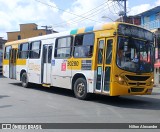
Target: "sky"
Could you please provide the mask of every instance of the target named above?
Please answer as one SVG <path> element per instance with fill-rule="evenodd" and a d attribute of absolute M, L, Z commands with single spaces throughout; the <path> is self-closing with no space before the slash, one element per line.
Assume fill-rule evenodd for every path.
<path fill-rule="evenodd" d="M 19 31 L 19 24 L 31 23 L 35 23 L 38 25 L 38 29 L 44 28 L 40 26 L 52 26 L 53 30 L 55 30 L 59 32 L 69 30 L 76 28 L 78 28 L 104 23 L 114 21 L 118 18 L 119 18 L 119 11 L 123 11 L 123 2 L 118 2 L 110 0 L 0 0 L 0 36 L 7 40 L 7 33 L 5 32 L 10 32 Z M 160 0 L 127 0 L 127 15 L 135 15 L 155 7 L 160 5 Z"/>

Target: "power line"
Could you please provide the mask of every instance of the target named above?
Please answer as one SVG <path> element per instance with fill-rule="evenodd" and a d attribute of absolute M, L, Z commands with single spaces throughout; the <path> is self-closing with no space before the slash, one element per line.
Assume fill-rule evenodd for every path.
<path fill-rule="evenodd" d="M 124 9 L 121 9 L 125 7 L 121 6 L 123 5 L 119 3 L 119 2 L 118 0 L 116 4 L 114 1 L 116 8 L 120 11 Z M 118 6 L 118 7 L 117 8 L 117 6 Z"/>
<path fill-rule="evenodd" d="M 115 11 L 118 9 L 119 10 L 116 6 L 115 2 L 112 2 L 112 6 L 115 13 L 116 14 L 117 14 L 119 13 Z"/>
<path fill-rule="evenodd" d="M 74 21 L 72 20 L 72 21 L 69 21 L 70 24 L 72 24 L 73 23 L 74 24 L 74 23 L 77 23 L 81 21 L 84 21 L 85 20 L 85 18 L 79 19 Z M 88 18 L 90 18 L 97 15 L 98 14 L 103 11 L 97 12 L 97 13 L 88 17 Z M 63 24 L 52 25 L 55 27 L 55 26 L 58 27 L 59 25 L 66 25 L 66 22 L 64 22 Z M 103 12 L 104 12 L 104 11 Z"/>
<path fill-rule="evenodd" d="M 119 14 L 115 12 L 112 12 L 108 3 L 107 3 L 109 11 L 113 14 Z M 110 0 L 108 0 L 108 1 L 109 1 Z M 113 3 L 113 2 L 112 1 L 112 3 Z M 112 4 L 112 6 L 113 6 L 113 5 Z M 114 9 L 114 11 L 115 11 L 115 10 Z"/>
<path fill-rule="evenodd" d="M 103 9 L 105 5 L 103 4 L 105 3 L 107 2 L 105 2 L 100 5 L 82 14 L 80 15 L 82 15 L 88 18 L 88 17 L 92 17 L 100 13 L 98 12 Z M 75 23 L 79 21 L 85 20 L 85 18 L 76 19 L 80 17 L 75 17 L 77 18 L 72 18 L 67 21 L 71 21 L 71 23 Z M 63 24 L 66 24 L 66 22 L 61 22 L 63 23 L 54 24 L 55 26 Z M 91 11 L 95 10 L 94 11 L 94 12 Z M 100 9 L 98 9 L 99 7 Z M 100 8 L 100 7 L 101 7 L 102 8 Z"/>
<path fill-rule="evenodd" d="M 117 1 L 117 2 L 120 8 L 121 6 L 124 10 L 124 6 L 119 2 L 121 1 Z"/>
<path fill-rule="evenodd" d="M 92 21 L 96 22 L 101 23 L 101 22 L 91 19 L 88 18 L 80 15 L 75 14 L 71 12 L 67 11 L 63 9 L 61 9 L 59 8 L 48 4 L 40 1 L 39 0 L 35 0 L 35 1 L 50 7 L 55 8 L 61 11 L 65 12 L 69 14 L 75 15 L 75 16 L 87 19 L 91 21 Z"/>
<path fill-rule="evenodd" d="M 90 15 L 85 16 L 88 18 L 90 18 L 99 14 L 102 12 L 104 12 L 104 10 L 102 10 L 102 8 L 98 10 L 97 10 L 94 12 L 92 13 L 91 11 Z M 82 19 L 76 19 L 78 20 L 74 19 L 67 20 L 70 21 L 70 23 L 79 23 L 77 22 L 82 21 L 86 19 L 84 18 L 80 18 Z M 66 24 L 66 22 L 64 22 L 59 24 L 55 24 L 52 26 L 58 26 L 59 25 Z M 111 19 L 113 21 L 110 17 L 109 19 Z M 82 13 L 82 15 L 83 15 L 83 14 Z"/>
<path fill-rule="evenodd" d="M 66 12 L 73 15 L 78 16 L 75 18 L 70 19 L 72 20 L 67 20 L 72 22 L 69 23 L 79 23 L 77 22 L 82 21 L 86 19 L 100 23 L 101 23 L 103 22 L 96 21 L 92 19 L 89 19 L 89 18 L 94 16 L 102 12 L 105 12 L 103 11 L 105 10 L 101 11 L 104 7 L 106 3 L 108 4 L 109 0 L 108 0 L 104 2 L 98 6 L 94 8 L 83 14 L 79 15 L 73 13 L 65 10 L 63 9 L 61 9 L 59 8 L 48 4 L 40 1 L 39 0 L 35 0 L 35 1 L 50 7 L 58 9 L 61 11 Z M 54 27 L 57 26 L 58 27 L 59 26 L 68 24 L 65 22 L 61 23 L 55 24 L 53 25 Z M 111 19 L 109 20 L 114 21 L 109 17 L 106 18 Z M 108 5 L 108 7 L 112 6 L 111 5 Z M 112 4 L 113 7 L 115 5 Z M 95 12 L 92 12 L 93 11 Z M 78 19 L 79 18 L 81 19 Z"/>

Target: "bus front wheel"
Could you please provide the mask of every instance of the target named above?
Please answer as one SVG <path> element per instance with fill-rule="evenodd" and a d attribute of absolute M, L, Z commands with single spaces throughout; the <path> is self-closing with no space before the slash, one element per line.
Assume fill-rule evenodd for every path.
<path fill-rule="evenodd" d="M 24 72 L 21 77 L 22 86 L 26 88 L 30 85 L 29 84 L 27 74 L 28 73 Z"/>
<path fill-rule="evenodd" d="M 83 78 L 79 78 L 75 81 L 74 86 L 74 93 L 76 97 L 77 98 L 83 100 L 87 99 L 89 95 L 87 92 L 87 83 L 85 79 Z"/>

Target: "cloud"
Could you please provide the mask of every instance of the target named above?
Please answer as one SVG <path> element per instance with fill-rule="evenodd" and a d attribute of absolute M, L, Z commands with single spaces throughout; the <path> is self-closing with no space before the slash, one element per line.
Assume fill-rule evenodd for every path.
<path fill-rule="evenodd" d="M 94 25 L 99 23 L 103 23 L 112 21 L 112 19 L 115 20 L 118 18 L 118 14 L 117 14 L 120 8 L 119 5 L 115 4 L 114 2 L 101 0 L 76 0 L 69 9 L 65 10 L 68 12 L 64 12 L 61 16 L 61 17 L 66 23 L 63 24 L 66 25 L 70 28 L 78 27 L 82 27 L 88 25 Z M 73 13 L 78 15 L 78 16 L 72 14 L 66 13 L 69 12 L 73 12 Z M 105 18 L 102 18 L 102 16 L 105 16 Z M 83 17 L 79 17 L 79 15 L 82 16 Z"/>
<path fill-rule="evenodd" d="M 54 8 L 44 5 L 41 3 L 39 3 L 34 0 L 29 0 L 25 1 L 19 0 L 0 0 L 0 21 L 1 19 L 0 26 L 0 36 L 2 36 L 3 37 L 5 32 L 8 32 L 15 31 L 19 30 L 19 24 L 28 23 L 35 23 L 39 25 L 39 26 L 46 25 L 50 25 L 56 21 L 58 22 L 60 19 L 58 11 L 56 8 Z M 56 7 L 56 5 L 55 3 L 50 1 L 51 0 L 45 0 L 45 3 L 54 7 Z M 39 28 L 41 28 L 40 26 Z M 5 37 L 6 39 L 6 36 Z"/>
<path fill-rule="evenodd" d="M 131 8 L 129 13 L 127 14 L 130 15 L 136 15 L 143 12 L 148 10 L 152 8 L 153 7 L 149 4 L 144 4 L 136 6 L 135 6 Z"/>
<path fill-rule="evenodd" d="M 53 26 L 53 29 L 58 31 L 62 31 L 71 29 L 81 27 L 98 24 L 98 23 L 102 23 L 109 22 L 118 18 L 119 18 L 118 13 L 123 10 L 123 6 L 120 4 L 116 2 L 105 0 L 107 1 L 101 0 L 74 0 L 70 7 L 67 9 L 65 9 L 66 12 L 56 9 L 58 8 L 54 1 L 55 0 L 39 0 L 49 5 L 45 5 L 35 0 L 0 0 L 0 37 L 3 36 L 6 38 L 6 32 L 16 31 L 19 30 L 19 24 L 30 23 L 35 23 L 39 25 L 39 28 L 44 25 Z M 128 15 L 135 15 L 145 11 L 154 7 L 160 5 L 160 0 L 156 0 L 158 1 L 152 3 L 152 5 L 150 4 L 144 4 L 138 5 L 134 7 L 129 7 L 132 5 L 129 5 L 129 1 L 128 0 L 127 4 L 130 9 Z M 103 19 L 102 16 L 106 16 Z"/>
<path fill-rule="evenodd" d="M 140 13 L 144 12 L 153 8 L 160 5 L 160 0 L 156 0 L 158 1 L 152 2 L 152 4 L 143 4 L 132 7 L 131 7 L 129 12 L 128 15 L 136 15 Z M 128 1 L 128 3 L 129 3 L 129 2 Z"/>
<path fill-rule="evenodd" d="M 160 4 L 160 0 L 157 0 L 155 3 L 156 6 L 159 6 Z"/>
<path fill-rule="evenodd" d="M 19 30 L 19 24 L 30 23 L 35 23 L 39 25 L 40 26 L 45 25 L 49 25 L 53 26 L 54 30 L 60 31 L 67 30 L 72 29 L 70 28 L 82 27 L 88 25 L 93 25 L 97 23 L 102 23 L 107 22 L 112 20 L 108 19 L 111 18 L 115 17 L 115 14 L 110 14 L 112 13 L 108 10 L 107 12 L 107 9 L 108 5 L 114 6 L 109 3 L 104 3 L 104 0 L 75 0 L 72 4 L 70 8 L 66 9 L 66 12 L 56 9 L 58 8 L 56 4 L 53 1 L 49 0 L 38 0 L 42 2 L 42 3 L 38 2 L 35 0 L 29 0 L 25 1 L 19 0 L 0 0 L 0 17 L 1 21 L 0 26 L 0 36 L 3 36 L 5 32 L 8 32 L 15 31 Z M 106 18 L 101 19 L 105 14 Z M 110 11 L 111 9 L 114 13 L 113 9 L 110 6 Z"/>

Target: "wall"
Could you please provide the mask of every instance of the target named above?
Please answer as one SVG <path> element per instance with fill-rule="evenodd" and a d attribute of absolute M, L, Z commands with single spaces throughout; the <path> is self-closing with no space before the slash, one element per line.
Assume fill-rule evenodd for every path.
<path fill-rule="evenodd" d="M 21 37 L 21 39 L 23 39 L 33 37 L 44 35 L 46 34 L 46 31 L 43 29 L 39 29 L 37 30 L 30 30 L 15 32 L 9 32 L 7 33 L 8 37 L 8 42 L 11 41 L 18 40 L 18 35 L 22 36 Z"/>
<path fill-rule="evenodd" d="M 20 24 L 20 31 L 24 32 L 23 31 L 37 30 L 37 25 L 35 24 Z"/>
<path fill-rule="evenodd" d="M 28 38 L 33 37 L 44 35 L 46 35 L 46 30 L 44 29 L 37 29 L 37 25 L 33 23 L 29 23 L 31 24 L 20 24 L 20 31 L 12 32 L 7 32 L 8 39 L 8 43 L 10 41 L 20 40 L 18 39 L 24 39 Z"/>

